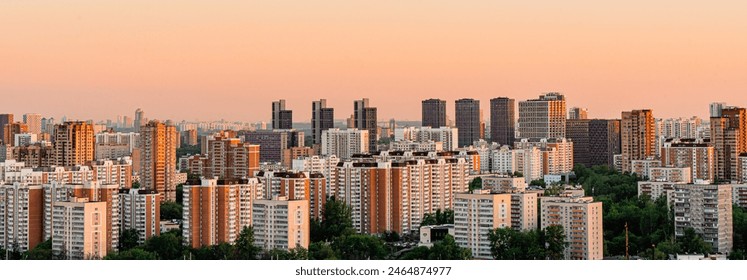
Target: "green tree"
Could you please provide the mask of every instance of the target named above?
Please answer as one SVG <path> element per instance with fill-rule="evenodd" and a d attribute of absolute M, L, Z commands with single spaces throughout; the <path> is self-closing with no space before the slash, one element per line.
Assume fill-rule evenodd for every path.
<path fill-rule="evenodd" d="M 139 189 L 140 185 L 140 183 L 136 181 L 134 182 L 132 182 L 131 187 L 133 189 Z"/>
<path fill-rule="evenodd" d="M 703 240 L 701 236 L 696 233 L 693 228 L 686 228 L 683 236 L 677 239 L 678 244 L 682 253 L 697 254 L 707 254 L 712 252 L 712 246 Z"/>
<path fill-rule="evenodd" d="M 514 178 L 515 177 L 523 177 L 523 173 L 516 171 L 513 173 Z"/>
<path fill-rule="evenodd" d="M 737 205 L 732 205 L 733 241 L 733 246 L 734 250 L 740 250 L 743 252 L 747 252 L 747 211 Z"/>
<path fill-rule="evenodd" d="M 123 231 L 122 231 L 119 238 L 119 251 L 124 251 L 137 247 L 139 244 L 139 235 L 137 230 L 133 229 L 127 229 Z"/>
<path fill-rule="evenodd" d="M 739 249 L 732 252 L 728 255 L 728 259 L 731 260 L 747 260 L 747 256 L 743 250 Z"/>
<path fill-rule="evenodd" d="M 338 256 L 342 259 L 347 260 L 380 260 L 385 258 L 388 254 L 387 249 L 383 241 L 375 236 L 354 234 L 340 237 L 335 240 L 332 244 L 332 248 L 336 251 Z"/>
<path fill-rule="evenodd" d="M 176 204 L 181 205 L 179 206 L 183 205 L 183 188 L 184 184 L 178 184 L 176 187 Z"/>
<path fill-rule="evenodd" d="M 263 252 L 262 260 L 305 260 L 309 259 L 309 251 L 300 246 L 289 250 L 285 250 L 276 248 L 268 251 Z"/>
<path fill-rule="evenodd" d="M 426 213 L 421 221 L 420 226 L 436 225 L 449 224 L 454 224 L 454 211 L 450 209 L 443 210 L 438 209 L 433 213 Z"/>
<path fill-rule="evenodd" d="M 144 249 L 157 255 L 157 258 L 163 260 L 175 260 L 182 259 L 184 250 L 182 243 L 181 233 L 178 231 L 171 231 L 152 237 L 145 242 Z"/>
<path fill-rule="evenodd" d="M 38 244 L 35 248 L 25 253 L 24 259 L 33 260 L 46 260 L 63 259 L 59 256 L 54 256 L 52 249 L 52 239 L 47 240 Z"/>
<path fill-rule="evenodd" d="M 134 248 L 125 250 L 108 254 L 103 260 L 156 260 L 157 256 L 156 254 L 145 250 L 141 248 Z"/>
<path fill-rule="evenodd" d="M 547 258 L 553 260 L 560 260 L 564 259 L 564 251 L 566 247 L 564 230 L 563 230 L 562 226 L 556 225 L 551 225 L 542 230 L 542 235 L 545 246 L 545 250 Z"/>
<path fill-rule="evenodd" d="M 329 243 L 322 241 L 314 242 L 309 245 L 308 254 L 309 252 L 309 258 L 313 260 L 334 260 L 338 258 L 335 252 L 332 248 Z"/>
<path fill-rule="evenodd" d="M 454 239 L 451 235 L 446 235 L 443 240 L 440 241 L 433 244 L 432 248 L 429 249 L 428 259 L 433 260 L 467 260 L 471 259 L 472 255 L 469 249 L 459 247 L 456 243 Z"/>
<path fill-rule="evenodd" d="M 494 259 L 505 260 L 537 260 L 546 259 L 544 247 L 541 243 L 540 238 L 540 233 L 536 230 L 525 231 L 521 232 L 510 228 L 499 228 L 490 231 L 488 237 L 490 241 L 491 253 Z"/>
<path fill-rule="evenodd" d="M 382 239 L 386 242 L 397 242 L 401 240 L 401 238 L 399 234 L 397 232 L 393 231 L 385 231 L 382 235 Z"/>
<path fill-rule="evenodd" d="M 334 197 L 330 197 L 324 207 L 322 215 L 322 219 L 316 226 L 312 221 L 312 238 L 311 242 L 326 241 L 331 241 L 339 237 L 354 234 L 355 232 L 352 221 L 352 209 L 342 201 L 337 201 Z"/>
<path fill-rule="evenodd" d="M 482 181 L 481 177 L 475 177 L 469 184 L 469 191 L 471 191 L 477 189 L 482 189 Z"/>
<path fill-rule="evenodd" d="M 532 180 L 529 185 L 534 186 L 546 187 L 546 184 L 543 179 L 534 179 L 536 180 Z"/>
<path fill-rule="evenodd" d="M 183 211 L 182 205 L 170 201 L 166 201 L 162 203 L 161 202 L 160 211 L 160 218 L 161 220 L 165 220 L 182 219 L 182 209 Z"/>
<path fill-rule="evenodd" d="M 262 250 L 254 244 L 255 240 L 254 239 L 253 227 L 244 227 L 237 238 L 235 242 L 235 247 L 236 251 L 233 259 L 242 260 L 253 260 L 257 258 L 259 254 Z"/>
<path fill-rule="evenodd" d="M 427 260 L 430 258 L 430 254 L 431 252 L 429 247 L 423 246 L 418 246 L 413 248 L 412 248 L 403 254 L 398 258 L 401 260 Z"/>

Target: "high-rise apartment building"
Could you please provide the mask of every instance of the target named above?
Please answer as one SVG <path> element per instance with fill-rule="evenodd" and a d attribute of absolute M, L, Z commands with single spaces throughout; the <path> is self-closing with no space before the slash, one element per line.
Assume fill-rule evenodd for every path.
<path fill-rule="evenodd" d="M 481 124 L 480 104 L 479 100 L 471 99 L 460 99 L 455 102 L 456 125 L 458 132 L 458 147 L 463 147 L 471 145 L 474 142 L 480 140 Z"/>
<path fill-rule="evenodd" d="M 142 109 L 138 108 L 135 112 L 134 123 L 134 127 L 136 131 L 140 131 L 142 127 L 146 125 L 146 122 L 145 113 Z"/>
<path fill-rule="evenodd" d="M 227 138 L 219 136 L 211 140 L 208 140 L 208 149 L 206 165 L 198 173 L 206 178 L 227 179 L 236 179 L 253 177 L 255 172 L 259 171 L 260 155 L 260 146 L 246 143 L 237 138 Z"/>
<path fill-rule="evenodd" d="M 108 238 L 106 225 L 111 222 L 106 214 L 107 207 L 106 202 L 92 202 L 87 198 L 73 198 L 69 201 L 55 203 L 51 208 L 52 214 L 51 227 L 52 252 L 56 255 L 62 255 L 62 257 L 69 260 L 100 259 L 106 256 L 109 252 L 111 242 Z"/>
<path fill-rule="evenodd" d="M 225 243 L 233 243 L 243 228 L 252 225 L 252 218 L 253 203 L 257 200 L 263 198 L 263 190 L 256 178 L 249 179 L 234 179 L 226 180 L 204 179 L 200 181 L 191 181 L 184 185 L 183 194 L 183 229 L 184 245 L 197 248 Z M 255 228 L 255 237 L 257 232 Z"/>
<path fill-rule="evenodd" d="M 28 130 L 30 133 L 37 134 L 37 135 L 42 133 L 42 129 L 41 122 L 42 118 L 40 114 L 32 113 L 28 113 L 23 115 L 23 122 L 28 126 Z"/>
<path fill-rule="evenodd" d="M 285 103 L 287 102 L 283 99 L 276 101 L 272 102 L 272 129 L 292 129 L 292 110 L 286 110 Z"/>
<path fill-rule="evenodd" d="M 0 247 L 5 250 L 21 252 L 26 252 L 36 247 L 39 243 L 43 242 L 44 195 L 42 185 L 15 182 L 11 184 L 0 184 Z"/>
<path fill-rule="evenodd" d="M 292 165 L 292 170 L 307 172 L 311 174 L 322 174 L 327 183 L 324 193 L 330 195 L 336 194 L 336 181 L 337 183 L 336 170 L 337 166 L 340 161 L 339 157 L 333 155 L 331 156 L 326 156 L 322 157 L 318 156 L 314 156 L 298 159 L 294 159 Z"/>
<path fill-rule="evenodd" d="M 2 140 L 4 145 L 5 144 L 11 144 L 6 142 L 5 141 L 6 137 L 5 134 L 4 129 L 6 125 L 11 124 L 14 122 L 14 115 L 12 114 L 0 114 L 0 140 Z"/>
<path fill-rule="evenodd" d="M 446 121 L 446 101 L 439 99 L 428 99 L 422 101 L 422 111 L 421 126 L 426 127 L 436 128 L 443 127 L 447 126 Z"/>
<path fill-rule="evenodd" d="M 67 166 L 84 165 L 89 163 L 94 160 L 94 131 L 92 125 L 81 121 L 76 121 L 72 122 L 66 122 L 59 125 L 55 125 L 54 146 L 55 164 L 59 166 Z"/>
<path fill-rule="evenodd" d="M 569 109 L 568 118 L 570 120 L 579 120 L 588 119 L 588 109 L 585 108 L 573 107 Z"/>
<path fill-rule="evenodd" d="M 334 128 L 322 132 L 321 155 L 326 156 L 330 156 L 334 155 L 342 159 L 350 159 L 353 155 L 371 152 L 369 142 L 370 136 L 368 130 L 350 129 L 342 130 Z"/>
<path fill-rule="evenodd" d="M 567 245 L 564 251 L 565 259 L 576 260 L 601 260 L 603 257 L 603 249 L 604 245 L 603 234 L 603 217 L 602 202 L 594 202 L 592 197 L 584 197 L 563 196 L 559 197 L 540 197 L 541 213 L 541 228 L 543 229 L 554 225 L 558 225 L 562 227 L 566 238 L 565 241 Z"/>
<path fill-rule="evenodd" d="M 692 181 L 703 180 L 709 182 L 713 182 L 715 178 L 715 149 L 710 144 L 708 140 L 698 139 L 667 139 L 663 144 L 661 151 L 661 160 L 663 166 L 681 167 L 689 167 L 692 172 Z"/>
<path fill-rule="evenodd" d="M 160 205 L 161 203 L 160 196 L 155 190 L 135 189 L 120 189 L 119 196 L 119 208 L 121 232 L 130 229 L 136 230 L 138 234 L 138 243 L 143 244 L 148 239 L 160 234 Z"/>
<path fill-rule="evenodd" d="M 254 201 L 252 208 L 252 222 L 254 231 L 255 245 L 267 250 L 277 249 L 288 250 L 299 247 L 308 248 L 310 241 L 310 227 L 309 204 L 309 200 L 290 200 L 286 197 L 280 196 L 275 197 L 271 200 L 264 199 Z"/>
<path fill-rule="evenodd" d="M 732 185 L 699 185 L 690 184 L 686 185 L 675 185 L 674 196 L 675 238 L 682 238 L 686 229 L 691 228 L 702 237 L 704 241 L 712 245 L 713 251 L 715 253 L 727 254 L 731 252 L 733 244 L 732 205 Z"/>
<path fill-rule="evenodd" d="M 455 151 L 458 147 L 458 128 L 446 127 L 433 128 L 427 127 L 405 127 L 395 129 L 394 136 L 394 141 L 399 141 L 403 140 L 417 142 L 441 142 L 443 147 L 442 147 L 444 151 Z"/>
<path fill-rule="evenodd" d="M 377 147 L 378 136 L 377 113 L 377 108 L 369 106 L 369 98 L 363 98 L 363 99 L 354 101 L 354 111 L 353 120 L 354 128 L 361 130 L 368 130 L 369 142 L 369 151 L 374 151 L 378 150 Z"/>
<path fill-rule="evenodd" d="M 177 171 L 176 160 L 176 150 L 177 146 L 176 139 L 178 135 L 174 126 L 168 125 L 154 119 L 140 129 L 140 143 L 142 151 L 140 157 L 140 183 L 142 188 L 148 190 L 155 190 L 159 192 L 165 201 L 174 201 L 176 198 L 176 180 L 175 176 Z"/>
<path fill-rule="evenodd" d="M 546 93 L 538 98 L 519 102 L 519 115 L 518 122 L 519 136 L 522 138 L 565 138 L 566 120 L 566 101 L 564 95 L 557 93 Z"/>
<path fill-rule="evenodd" d="M 4 138 L 3 143 L 9 144 L 12 146 L 21 146 L 15 141 L 16 135 L 20 134 L 29 133 L 28 126 L 24 123 L 17 122 L 15 123 L 11 123 L 7 124 L 3 127 L 4 133 Z"/>
<path fill-rule="evenodd" d="M 587 119 L 568 119 L 566 122 L 566 136 L 573 144 L 573 152 L 574 164 L 581 164 L 588 167 L 592 167 L 591 158 L 592 156 L 590 152 L 591 149 L 590 144 L 590 126 L 591 120 Z"/>
<path fill-rule="evenodd" d="M 326 99 L 320 99 L 322 100 L 312 102 L 312 121 L 311 119 L 312 130 L 313 144 L 322 144 L 322 132 L 334 127 L 334 109 L 326 106 Z"/>
<path fill-rule="evenodd" d="M 499 228 L 509 228 L 512 226 L 511 221 L 511 194 L 491 194 L 489 190 L 475 190 L 470 193 L 460 193 L 455 195 L 454 204 L 455 241 L 460 247 L 470 249 L 472 253 L 473 258 L 480 259 L 492 259 L 489 236 L 489 231 Z"/>
<path fill-rule="evenodd" d="M 614 165 L 614 156 L 621 154 L 621 139 L 620 120 L 614 120 L 594 119 L 589 121 L 589 150 L 588 154 L 589 166 L 605 165 L 613 169 Z"/>
<path fill-rule="evenodd" d="M 534 192 L 518 192 L 514 193 L 511 193 L 511 227 L 518 231 L 536 230 L 539 226 L 538 221 L 538 213 L 539 207 L 538 198 L 538 193 Z"/>
<path fill-rule="evenodd" d="M 542 160 L 541 164 L 542 168 L 542 174 L 564 174 L 572 171 L 574 166 L 573 149 L 574 143 L 563 138 L 557 139 L 543 139 L 525 138 L 515 142 L 514 147 L 518 150 L 526 150 L 534 147 L 539 149 L 542 154 Z"/>
<path fill-rule="evenodd" d="M 622 165 L 622 170 L 626 172 L 631 172 L 631 162 L 634 160 L 643 160 L 649 158 L 654 157 L 656 153 L 655 140 L 655 125 L 652 110 L 645 109 L 643 110 L 637 110 L 622 112 L 621 129 L 621 143 Z"/>
<path fill-rule="evenodd" d="M 181 145 L 184 146 L 195 146 L 199 144 L 198 141 L 198 131 L 195 129 L 190 129 L 181 132 L 181 138 L 182 136 Z"/>
<path fill-rule="evenodd" d="M 715 174 L 719 181 L 724 181 L 739 180 L 741 177 L 738 158 L 741 153 L 747 152 L 747 109 L 729 106 L 721 108 L 717 117 L 711 117 L 710 121 L 711 125 L 711 142 L 714 148 L 716 154 L 715 159 L 716 163 Z"/>
<path fill-rule="evenodd" d="M 515 129 L 516 125 L 515 120 L 515 101 L 516 100 L 504 97 L 490 99 L 490 115 L 491 121 L 490 125 L 491 141 L 503 145 L 512 145 L 515 140 Z"/>
<path fill-rule="evenodd" d="M 293 130 L 260 130 L 258 131 L 242 131 L 239 133 L 239 137 L 243 137 L 246 142 L 255 145 L 259 145 L 260 149 L 260 162 L 280 163 L 283 159 L 283 150 L 295 147 L 304 147 L 304 132 Z"/>

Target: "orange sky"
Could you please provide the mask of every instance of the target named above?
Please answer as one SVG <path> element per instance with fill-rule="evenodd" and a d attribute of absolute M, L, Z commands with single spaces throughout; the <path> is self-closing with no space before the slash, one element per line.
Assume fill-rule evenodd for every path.
<path fill-rule="evenodd" d="M 591 117 L 619 117 L 621 110 L 652 107 L 656 117 L 707 115 L 708 103 L 716 100 L 747 107 L 747 1 L 628 1 L 624 4 L 610 4 L 605 1 L 513 1 L 419 1 L 330 1 L 196 1 L 190 0 L 66 1 L 8 0 L 0 2 L 0 112 L 24 113 L 31 112 L 74 118 L 113 118 L 118 114 L 133 115 L 136 108 L 141 106 L 151 118 L 193 119 L 269 120 L 272 99 L 285 98 L 297 121 L 309 121 L 311 100 L 325 98 L 336 110 L 336 119 L 351 114 L 353 100 L 368 96 L 379 111 L 380 118 L 420 120 L 420 100 L 433 97 L 448 100 L 449 114 L 453 117 L 453 100 L 464 97 L 479 98 L 485 111 L 491 97 L 508 96 L 520 100 L 531 98 L 549 90 L 565 93 L 570 106 L 589 107 Z"/>

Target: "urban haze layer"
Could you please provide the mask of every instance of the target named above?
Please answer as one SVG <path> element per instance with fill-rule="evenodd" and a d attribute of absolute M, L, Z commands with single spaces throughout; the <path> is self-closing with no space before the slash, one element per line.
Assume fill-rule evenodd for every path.
<path fill-rule="evenodd" d="M 367 98 L 353 101 L 353 115 L 339 117 L 324 99 L 312 102 L 311 116 L 296 117 L 283 99 L 272 103 L 271 123 L 161 121 L 148 118 L 143 110 L 107 121 L 57 119 L 39 114 L 0 114 L 0 250 L 3 259 L 135 259 L 139 260 L 234 259 L 466 260 L 471 259 L 533 260 L 670 259 L 744 259 L 747 246 L 747 111 L 743 107 L 711 102 L 707 120 L 696 117 L 657 119 L 652 109 L 633 109 L 619 113 L 619 119 L 593 119 L 585 108 L 566 108 L 566 95 L 552 92 L 521 102 L 505 96 L 490 99 L 487 119 L 478 100 L 466 98 L 454 101 L 454 119 L 446 115 L 447 101 L 439 99 L 422 100 L 420 122 L 379 120 L 376 106 Z"/>

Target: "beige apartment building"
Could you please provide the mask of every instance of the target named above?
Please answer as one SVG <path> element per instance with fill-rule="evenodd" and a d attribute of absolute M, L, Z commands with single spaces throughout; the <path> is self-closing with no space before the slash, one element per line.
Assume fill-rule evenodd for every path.
<path fill-rule="evenodd" d="M 655 122 L 652 111 L 648 109 L 636 110 L 622 112 L 621 129 L 621 152 L 622 156 L 621 161 L 623 172 L 631 172 L 631 162 L 634 160 L 642 160 L 647 159 L 656 155 L 655 137 Z"/>
<path fill-rule="evenodd" d="M 93 125 L 80 121 L 66 122 L 63 124 L 55 125 L 54 138 L 54 147 L 55 165 L 60 166 L 68 166 L 85 165 L 94 160 L 95 153 L 94 150 L 94 130 Z"/>
<path fill-rule="evenodd" d="M 120 189 L 119 196 L 119 206 L 121 232 L 132 228 L 138 232 L 138 241 L 141 245 L 149 238 L 159 235 L 161 231 L 160 226 L 160 196 L 155 190 L 135 189 Z"/>
<path fill-rule="evenodd" d="M 40 185 L 21 183 L 16 182 L 12 184 L 0 184 L 0 247 L 6 250 L 24 252 L 32 249 L 42 242 L 43 232 L 43 189 Z"/>
<path fill-rule="evenodd" d="M 107 237 L 107 229 L 108 219 L 106 202 L 92 202 L 85 198 L 74 198 L 69 201 L 56 203 L 52 208 L 52 219 L 50 228 L 52 243 L 52 252 L 69 260 L 100 259 L 106 256 L 109 252 L 107 248 L 110 243 Z"/>
<path fill-rule="evenodd" d="M 488 190 L 475 190 L 470 193 L 460 193 L 455 195 L 454 207 L 455 241 L 460 247 L 470 249 L 472 253 L 473 258 L 480 259 L 492 259 L 490 248 L 489 231 L 498 228 L 508 228 L 512 226 L 511 222 L 511 194 L 493 194 Z"/>
<path fill-rule="evenodd" d="M 176 158 L 177 139 L 178 135 L 174 126 L 168 125 L 154 120 L 141 127 L 140 134 L 140 143 L 141 147 L 140 162 L 140 183 L 142 188 L 157 191 L 162 194 L 164 201 L 174 201 L 176 198 L 176 185 L 175 175 L 177 171 Z"/>
<path fill-rule="evenodd" d="M 714 148 L 716 154 L 715 158 L 716 166 L 715 170 L 716 176 L 719 180 L 729 181 L 741 179 L 741 170 L 739 167 L 739 156 L 743 153 L 747 153 L 747 111 L 745 108 L 731 107 L 723 107 L 720 111 L 712 113 L 711 121 L 711 142 Z"/>
<path fill-rule="evenodd" d="M 675 185 L 674 197 L 675 238 L 684 236 L 685 229 L 691 228 L 702 237 L 704 241 L 711 244 L 714 253 L 730 254 L 733 244 L 732 205 L 732 185 L 708 185 L 686 184 L 686 185 Z"/>
<path fill-rule="evenodd" d="M 661 150 L 661 160 L 663 166 L 680 167 L 687 167 L 691 168 L 692 176 L 692 181 L 701 180 L 713 182 L 715 178 L 715 150 L 708 140 L 696 139 L 666 139 Z"/>
<path fill-rule="evenodd" d="M 299 247 L 308 248 L 310 241 L 310 227 L 309 204 L 309 200 L 289 200 L 283 196 L 277 196 L 270 200 L 265 199 L 259 200 L 255 200 L 252 206 L 252 223 L 254 231 L 255 245 L 267 250 L 276 249 L 290 250 Z"/>
<path fill-rule="evenodd" d="M 541 213 L 541 228 L 543 229 L 549 226 L 558 225 L 562 227 L 565 233 L 567 246 L 564 252 L 565 259 L 570 260 L 599 260 L 603 259 L 603 248 L 604 244 L 603 235 L 603 219 L 602 202 L 594 202 L 592 197 L 565 196 L 553 197 L 545 197 L 540 197 Z"/>
<path fill-rule="evenodd" d="M 518 109 L 519 113 L 518 124 L 519 137 L 524 138 L 565 138 L 567 114 L 565 96 L 559 93 L 546 93 L 538 98 L 519 102 Z"/>
<path fill-rule="evenodd" d="M 184 245 L 196 248 L 224 243 L 233 243 L 243 228 L 252 225 L 252 205 L 254 201 L 263 198 L 263 189 L 256 178 L 248 179 L 229 179 L 225 180 L 211 179 L 203 179 L 199 182 L 195 181 L 189 182 L 183 186 L 183 229 Z"/>

